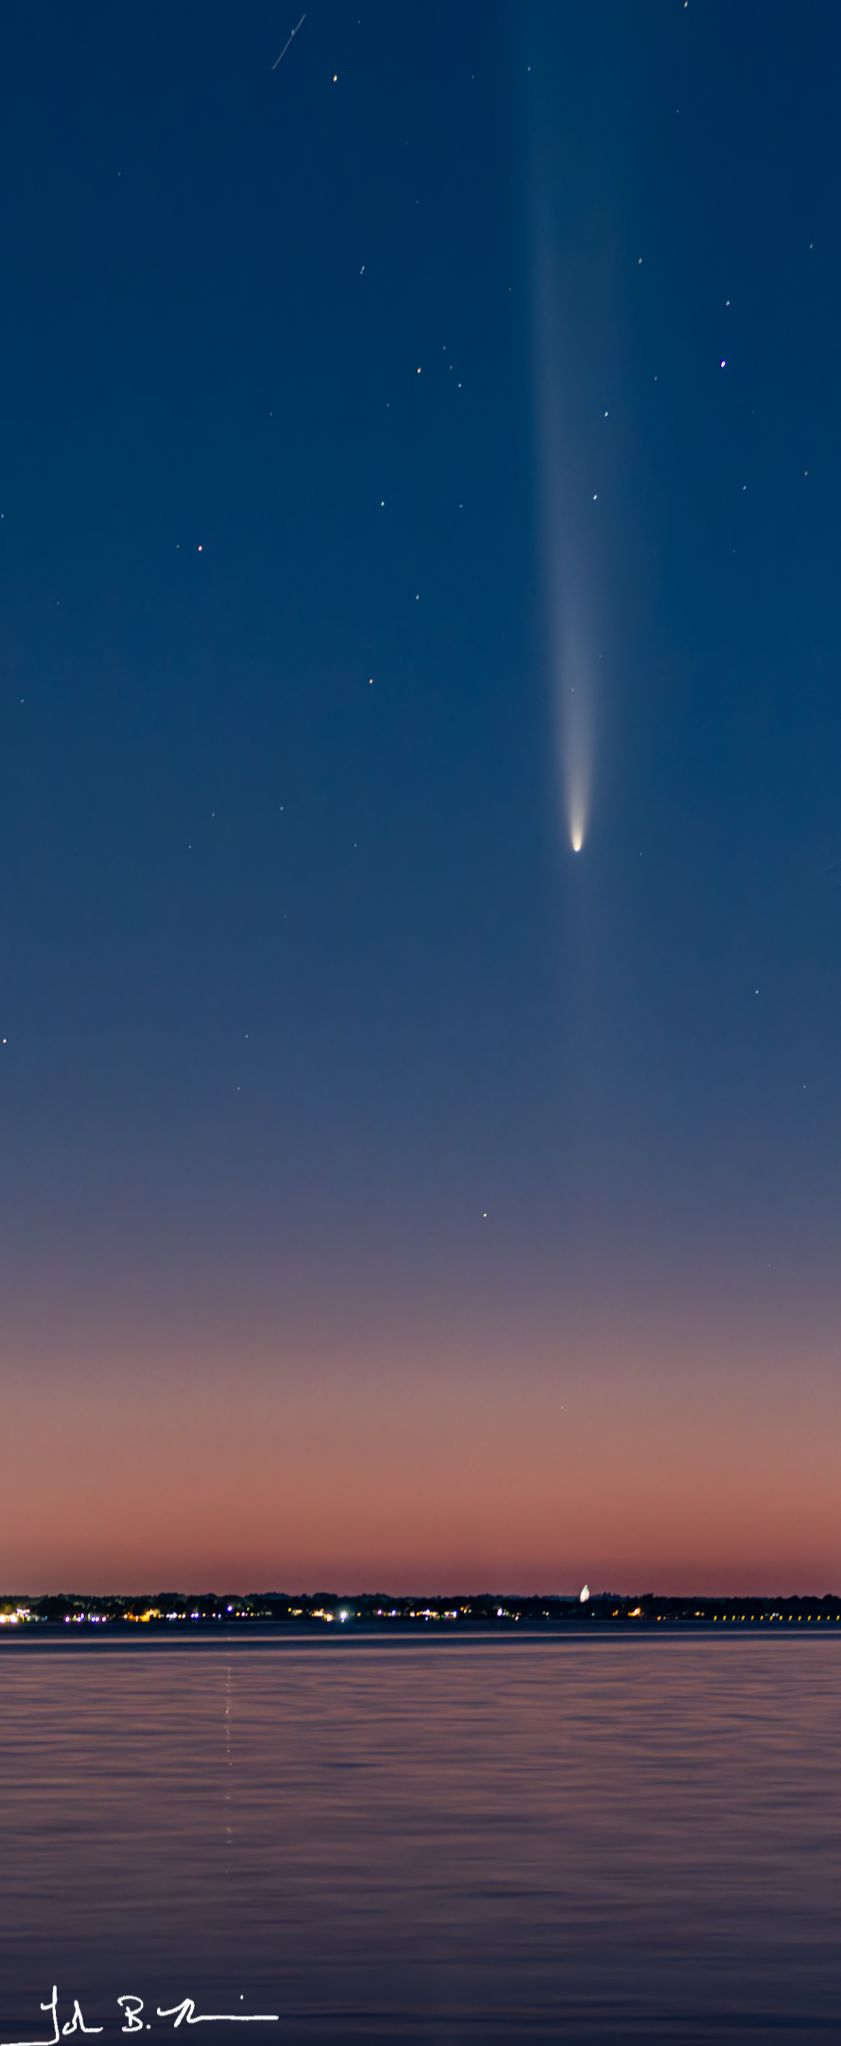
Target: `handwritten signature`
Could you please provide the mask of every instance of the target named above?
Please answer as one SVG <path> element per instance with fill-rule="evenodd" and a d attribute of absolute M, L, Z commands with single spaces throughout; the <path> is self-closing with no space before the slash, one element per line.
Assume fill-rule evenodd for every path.
<path fill-rule="evenodd" d="M 60 2046 L 60 2041 L 75 2034 L 102 2034 L 105 2026 L 87 2023 L 78 1999 L 73 2000 L 71 2016 L 60 2019 L 58 1987 L 54 1984 L 49 2001 L 40 2003 L 40 2011 L 50 2014 L 51 2029 L 48 2035 L 35 2040 L 2 2042 L 2 2046 Z M 193 1997 L 185 1997 L 182 2001 L 170 2007 L 155 2007 L 155 2016 L 162 2020 L 170 2019 L 174 2029 L 181 2025 L 274 2023 L 279 2021 L 279 2014 L 234 2012 L 208 2013 L 198 2011 Z M 151 2030 L 151 2020 L 143 2016 L 146 2007 L 143 1999 L 136 1995 L 125 1993 L 117 1996 L 116 2002 L 124 2020 L 119 2029 L 124 2034 Z"/>

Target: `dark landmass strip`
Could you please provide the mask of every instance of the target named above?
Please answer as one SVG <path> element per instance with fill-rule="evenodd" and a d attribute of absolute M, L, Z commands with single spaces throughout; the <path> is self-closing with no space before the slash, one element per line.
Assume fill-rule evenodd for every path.
<path fill-rule="evenodd" d="M 841 1595 L 749 1598 L 696 1598 L 600 1593 L 585 1597 L 489 1594 L 422 1598 L 377 1593 L 364 1595 L 256 1593 L 189 1594 L 164 1591 L 142 1596 L 103 1596 L 74 1593 L 0 1596 L 0 1629 L 17 1631 L 67 1629 L 127 1631 L 139 1627 L 188 1633 L 220 1626 L 322 1631 L 395 1633 L 421 1630 L 468 1634 L 476 1630 L 546 1632 L 638 1631 L 652 1628 L 688 1630 L 711 1627 L 841 1627 Z"/>

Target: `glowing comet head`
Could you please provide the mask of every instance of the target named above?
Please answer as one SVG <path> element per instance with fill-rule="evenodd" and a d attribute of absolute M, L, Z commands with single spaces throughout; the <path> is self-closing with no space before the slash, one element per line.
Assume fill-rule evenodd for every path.
<path fill-rule="evenodd" d="M 576 855 L 582 851 L 587 835 L 591 808 L 594 725 L 593 688 L 587 664 L 583 658 L 580 632 L 571 646 L 568 628 L 560 647 L 559 664 L 576 673 L 578 685 L 574 690 L 558 689 L 559 711 L 560 764 L 563 807 L 571 848 Z"/>

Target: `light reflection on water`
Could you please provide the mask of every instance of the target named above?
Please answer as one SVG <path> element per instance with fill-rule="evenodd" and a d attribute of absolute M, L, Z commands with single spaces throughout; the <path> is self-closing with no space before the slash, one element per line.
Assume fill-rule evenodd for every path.
<path fill-rule="evenodd" d="M 268 1643 L 9 1645 L 1 1653 L 0 2040 L 39 2038 L 37 2003 L 54 1981 L 117 2039 L 113 1996 L 129 1990 L 160 2004 L 192 1994 L 201 2008 L 278 2010 L 284 2022 L 245 2041 L 433 2041 L 807 2039 L 841 2032 L 841 1660 L 835 1642 L 723 1642 L 702 1637 L 668 1642 Z"/>

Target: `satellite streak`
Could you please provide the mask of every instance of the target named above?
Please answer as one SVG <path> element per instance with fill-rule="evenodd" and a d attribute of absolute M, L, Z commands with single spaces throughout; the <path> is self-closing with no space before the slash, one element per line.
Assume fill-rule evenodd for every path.
<path fill-rule="evenodd" d="M 286 42 L 271 68 L 274 70 L 278 68 L 307 17 L 304 13 L 297 24 L 288 37 Z"/>

